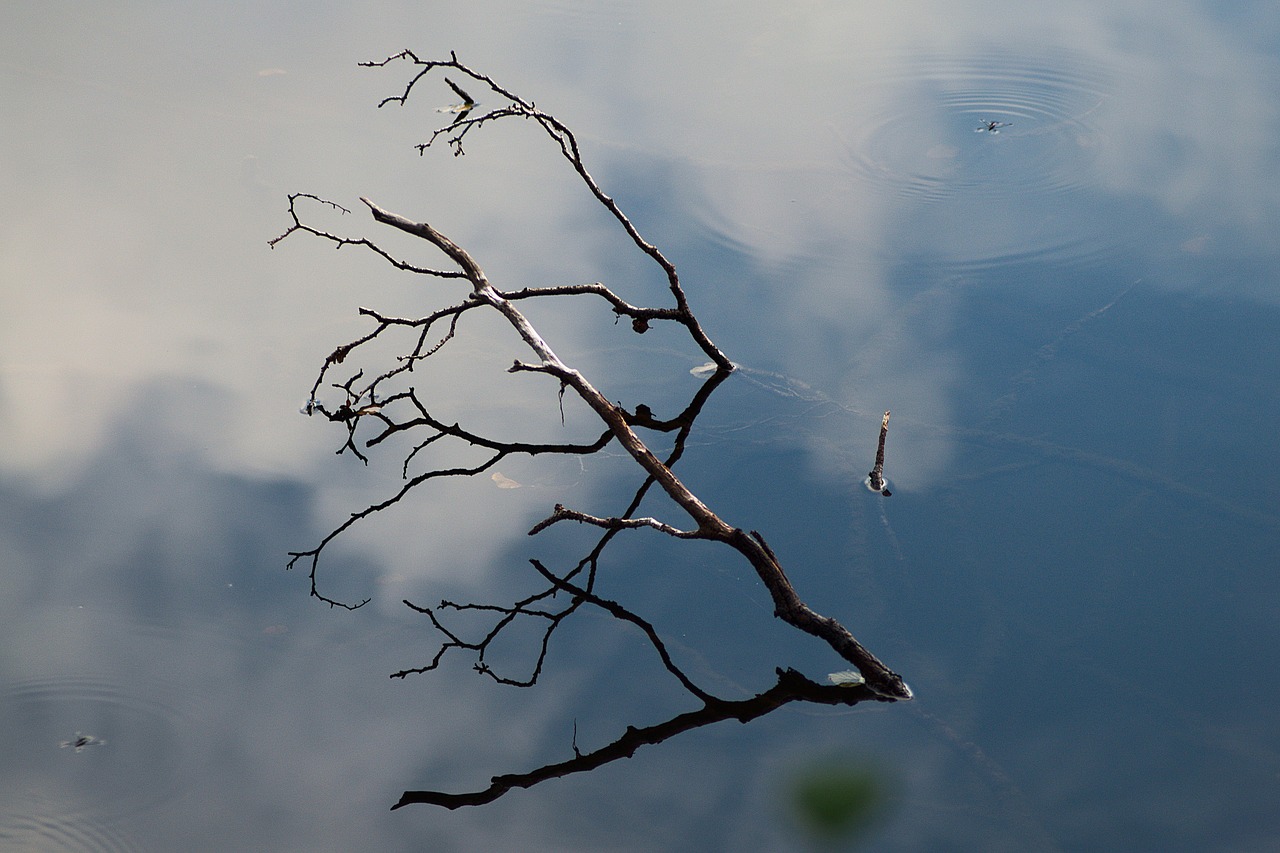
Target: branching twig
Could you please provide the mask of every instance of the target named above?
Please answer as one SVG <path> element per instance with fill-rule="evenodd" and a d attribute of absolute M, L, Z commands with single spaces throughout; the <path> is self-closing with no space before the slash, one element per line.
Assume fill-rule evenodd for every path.
<path fill-rule="evenodd" d="M 491 788 L 470 795 L 408 791 L 396 807 L 417 801 L 453 807 L 490 801 L 510 789 L 598 766 L 682 731 L 724 719 L 747 721 L 793 700 L 850 705 L 867 699 L 910 700 L 912 691 L 836 620 L 820 615 L 804 603 L 763 535 L 727 524 L 678 477 L 673 468 L 683 454 L 695 420 L 710 395 L 735 370 L 728 358 L 711 340 L 692 311 L 674 265 L 638 229 L 586 169 L 575 135 L 561 122 L 450 55 L 448 60 L 424 61 L 408 50 L 365 66 L 382 67 L 401 60 L 418 68 L 400 95 L 386 98 L 378 106 L 407 104 L 413 90 L 433 70 L 441 67 L 492 91 L 498 105 L 483 112 L 464 86 L 444 78 L 463 104 L 449 108 L 457 117 L 416 147 L 423 153 L 444 134 L 456 157 L 463 154 L 463 138 L 484 125 L 514 117 L 530 120 L 551 138 L 589 192 L 613 217 L 636 247 L 663 270 L 673 304 L 666 306 L 634 306 L 600 282 L 499 290 L 470 251 L 426 222 L 409 219 L 361 197 L 375 221 L 426 241 L 446 257 L 454 269 L 428 269 L 400 259 L 369 240 L 344 237 L 306 224 L 298 212 L 302 199 L 346 214 L 349 210 L 308 193 L 289 196 L 289 229 L 269 243 L 273 247 L 297 231 L 331 242 L 336 247 L 361 246 L 400 270 L 469 284 L 466 298 L 419 318 L 392 317 L 366 307 L 359 312 L 374 322 L 373 330 L 335 349 L 323 363 L 303 411 L 341 424 L 348 431 L 340 452 L 349 450 L 361 460 L 395 437 L 413 435 L 416 441 L 403 459 L 403 485 L 390 497 L 353 514 L 310 550 L 291 553 L 290 565 L 309 560 L 312 595 L 333 606 L 356 608 L 320 594 L 316 578 L 321 551 L 351 526 L 402 501 L 411 490 L 442 477 L 477 476 L 511 455 L 587 455 L 616 442 L 640 467 L 645 476 L 627 507 L 617 515 L 596 515 L 560 506 L 528 532 L 533 536 L 562 521 L 574 521 L 603 531 L 592 548 L 567 570 L 553 571 L 537 560 L 530 562 L 548 585 L 508 605 L 442 602 L 434 608 L 403 602 L 426 617 L 443 640 L 428 664 L 394 673 L 394 678 L 436 670 L 453 650 L 474 656 L 473 668 L 501 685 L 532 686 L 543 671 L 554 633 L 578 608 L 593 607 L 641 629 L 666 669 L 703 708 L 646 729 L 629 728 L 616 742 L 594 752 L 581 753 L 574 739 L 574 759 L 519 776 L 496 777 Z M 727 544 L 748 561 L 771 596 L 776 617 L 823 641 L 860 672 L 866 684 L 852 689 L 820 686 L 789 670 L 778 672 L 778 684 L 750 700 L 729 701 L 707 694 L 678 667 L 651 623 L 595 591 L 601 556 L 617 535 L 644 527 L 681 540 L 700 539 Z M 486 307 L 502 315 L 534 358 L 513 363 L 510 372 L 544 374 L 557 381 L 563 422 L 563 397 L 567 390 L 584 402 L 605 427 L 594 441 L 531 443 L 484 435 L 440 419 L 402 378 L 454 340 L 462 316 Z M 677 322 L 715 367 L 683 411 L 661 419 L 643 402 L 629 410 L 604 395 L 583 373 L 562 359 L 520 310 L 524 302 L 591 295 L 606 300 L 616 316 L 630 318 L 634 332 L 643 334 L 655 322 Z M 513 676 L 496 671 L 488 658 L 496 640 L 518 623 L 539 624 L 538 654 L 527 675 Z M 403 332 L 412 336 L 392 366 L 358 371 L 342 382 L 324 384 L 331 368 L 363 355 L 367 344 Z M 409 463 L 423 450 L 450 442 L 488 451 L 487 459 L 472 467 L 435 468 L 410 476 Z M 655 486 L 690 518 L 683 527 L 636 513 Z M 469 637 L 451 627 L 442 614 L 465 612 L 483 614 L 488 627 Z M 663 460 L 648 447 L 639 430 L 676 433 L 672 450 Z M 872 482 L 882 483 L 886 411 Z M 322 386 L 342 393 L 338 401 L 320 400 Z M 431 331 L 447 320 L 447 331 Z"/>
<path fill-rule="evenodd" d="M 528 773 L 494 776 L 488 788 L 470 793 L 454 794 L 437 791 L 406 791 L 391 810 L 414 804 L 430 804 L 452 809 L 489 803 L 516 788 L 528 788 L 545 781 L 591 770 L 616 760 L 631 757 L 640 747 L 663 742 L 681 733 L 726 720 L 735 720 L 746 723 L 793 701 L 805 701 L 819 704 L 852 706 L 864 701 L 885 699 L 862 687 L 845 688 L 820 685 L 789 669 L 778 669 L 776 684 L 767 691 L 746 700 L 712 700 L 698 710 L 678 715 L 662 723 L 642 728 L 629 727 L 613 742 L 592 752 L 577 753 L 573 759 L 544 766 Z"/>
<path fill-rule="evenodd" d="M 529 531 L 529 535 L 534 535 L 562 520 L 570 520 L 612 530 L 634 529 L 648 527 L 678 538 L 687 539 L 705 539 L 709 537 L 697 530 L 687 531 L 679 529 L 653 518 L 600 518 L 566 508 L 557 503 L 551 516 L 536 525 Z"/>
<path fill-rule="evenodd" d="M 636 625 L 643 631 L 658 654 L 665 668 L 677 678 L 687 691 L 703 701 L 709 703 L 715 701 L 713 697 L 694 684 L 690 678 L 676 666 L 666 649 L 665 645 L 651 624 L 614 601 L 604 599 L 553 574 L 537 560 L 529 560 L 539 573 L 555 587 L 572 593 L 576 598 L 589 603 L 604 610 L 616 618 Z"/>

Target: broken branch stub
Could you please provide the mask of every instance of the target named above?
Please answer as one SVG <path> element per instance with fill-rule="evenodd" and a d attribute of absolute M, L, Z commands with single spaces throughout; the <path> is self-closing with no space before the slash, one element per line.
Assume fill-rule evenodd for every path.
<path fill-rule="evenodd" d="M 885 447 L 887 435 L 888 422 L 890 417 L 890 412 L 886 411 L 883 416 L 879 437 L 874 467 L 869 474 L 868 484 L 871 490 L 879 493 L 886 497 L 892 496 L 883 475 L 885 456 Z"/>

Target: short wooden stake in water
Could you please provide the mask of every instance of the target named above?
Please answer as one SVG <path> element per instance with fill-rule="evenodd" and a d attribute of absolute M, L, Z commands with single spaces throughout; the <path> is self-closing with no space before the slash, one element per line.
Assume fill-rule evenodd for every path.
<path fill-rule="evenodd" d="M 870 488 L 886 497 L 891 495 L 883 476 L 883 472 L 888 422 L 890 417 L 890 412 L 886 411 L 883 416 L 874 467 L 869 474 L 869 482 Z"/>

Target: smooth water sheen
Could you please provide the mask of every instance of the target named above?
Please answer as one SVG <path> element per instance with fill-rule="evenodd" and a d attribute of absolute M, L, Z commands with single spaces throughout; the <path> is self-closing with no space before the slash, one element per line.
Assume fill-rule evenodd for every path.
<path fill-rule="evenodd" d="M 1280 13 L 1269 4 L 902 4 L 448 3 L 295 10 L 279 5 L 43 4 L 0 14 L 5 213 L 0 213 L 0 767 L 0 848 L 20 850 L 810 850 L 820 843 L 798 805 L 818 779 L 854 779 L 877 805 L 874 822 L 831 845 L 873 850 L 1273 850 L 1280 835 L 1274 649 L 1280 646 L 1280 476 L 1273 432 L 1280 419 L 1280 186 Z M 415 149 L 459 96 L 437 79 L 405 106 L 375 104 L 404 90 L 408 67 L 357 68 L 403 49 L 465 60 L 575 128 L 593 175 L 677 266 L 701 322 L 739 368 L 710 398 L 677 471 L 728 523 L 763 532 L 806 602 L 841 621 L 912 685 L 914 702 L 847 709 L 791 706 L 755 722 L 693 732 L 594 772 L 518 791 L 480 809 L 389 808 L 405 789 L 472 790 L 694 707 L 630 627 L 588 612 L 556 639 L 536 689 L 498 688 L 457 657 L 425 676 L 387 677 L 429 663 L 437 645 L 426 621 L 401 602 L 506 601 L 529 591 L 531 556 L 558 567 L 583 556 L 577 530 L 524 535 L 558 503 L 599 516 L 621 512 L 640 480 L 622 452 L 544 464 L 511 457 L 475 481 L 440 482 L 350 530 L 324 554 L 317 581 L 328 596 L 371 604 L 351 613 L 310 600 L 306 570 L 284 571 L 287 556 L 401 485 L 403 455 L 334 456 L 346 433 L 298 412 L 327 353 L 367 331 L 359 306 L 412 317 L 463 297 L 459 284 L 396 272 L 372 255 L 282 233 L 289 192 L 313 192 L 354 210 L 306 209 L 324 228 L 382 239 L 414 264 L 444 261 L 368 221 L 358 196 L 438 227 L 472 250 L 498 288 L 605 281 L 631 302 L 665 304 L 665 286 L 528 122 L 468 136 L 466 157 Z M 601 564 L 601 590 L 653 622 L 692 679 L 730 699 L 770 686 L 776 666 L 853 683 L 831 651 L 781 624 L 750 567 L 722 552 L 643 531 L 615 543 Z M 541 377 L 505 372 L 526 351 L 500 324 L 473 319 L 412 381 L 445 421 L 510 439 L 590 441 L 600 426 Z M 529 312 L 548 342 L 611 398 L 665 417 L 686 405 L 706 374 L 705 355 L 659 324 L 643 337 L 589 301 Z M 887 498 L 865 487 L 885 410 Z M 409 468 L 474 463 L 470 449 L 422 448 Z M 518 671 L 530 650 L 512 642 L 490 662 Z M 641 512 L 683 527 L 678 509 L 650 497 Z"/>

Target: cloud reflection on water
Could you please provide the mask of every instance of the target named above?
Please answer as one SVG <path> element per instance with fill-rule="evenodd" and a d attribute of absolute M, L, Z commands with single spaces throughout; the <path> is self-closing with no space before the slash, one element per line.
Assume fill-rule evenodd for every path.
<path fill-rule="evenodd" d="M 1052 364 L 1036 354 L 1142 277 L 1141 305 L 1166 320 L 1194 316 L 1156 297 L 1170 288 L 1213 299 L 1274 303 L 1276 68 L 1263 28 L 1242 32 L 1211 9 L 1145 4 L 824 6 L 637 4 L 400 5 L 318 10 L 304 23 L 283 8 L 187 7 L 181 16 L 142 3 L 121 12 L 81 4 L 8 11 L 0 83 L 12 116 L 5 138 L 9 208 L 0 235 L 0 437 L 5 447 L 7 607 L 35 608 L 31 622 L 10 618 L 6 678 L 97 678 L 109 658 L 115 690 L 180 706 L 180 751 L 188 801 L 217 802 L 223 811 L 148 812 L 148 839 L 226 839 L 226 814 L 240 815 L 251 840 L 412 848 L 405 825 L 456 842 L 518 843 L 518 823 L 591 838 L 562 792 L 451 820 L 420 813 L 368 828 L 401 787 L 471 759 L 475 769 L 504 769 L 537 752 L 564 698 L 549 687 L 521 719 L 529 731 L 496 733 L 504 700 L 444 678 L 388 687 L 422 627 L 396 618 L 397 600 L 453 577 L 487 583 L 503 550 L 552 499 L 544 492 L 481 483 L 432 493 L 413 531 L 357 531 L 327 576 L 357 592 L 382 577 L 377 652 L 361 645 L 364 628 L 309 609 L 280 558 L 320 526 L 386 493 L 396 472 L 334 462 L 334 435 L 295 413 L 323 354 L 361 331 L 356 305 L 417 311 L 423 283 L 305 240 L 268 252 L 264 241 L 282 231 L 285 192 L 307 189 L 348 203 L 360 194 L 447 227 L 507 283 L 610 279 L 652 289 L 650 273 L 611 260 L 619 244 L 529 136 L 497 134 L 464 158 L 413 156 L 430 109 L 373 110 L 402 81 L 356 69 L 353 62 L 394 53 L 413 33 L 494 73 L 579 129 L 599 178 L 683 266 L 694 304 L 717 319 L 735 360 L 805 382 L 839 413 L 776 440 L 807 442 L 814 467 L 844 476 L 832 454 L 866 455 L 883 408 L 895 409 L 888 465 L 900 501 L 945 486 L 957 454 L 1041 440 L 1025 471 L 1105 469 L 1100 489 L 1124 489 L 1124 512 L 1187 496 L 1167 484 L 1193 482 L 1203 432 L 1192 405 L 1227 395 L 1236 424 L 1267 379 L 1205 358 L 1204 373 L 1158 349 L 1123 347 L 1126 329 L 1162 334 L 1117 311 L 1091 345 Z M 1112 375 L 1122 362 L 1150 381 L 1172 369 L 1199 393 L 1164 389 L 1155 416 L 1134 403 L 1130 421 L 1159 426 L 1159 441 L 1134 431 L 1091 468 L 1072 455 L 1113 437 L 1053 405 L 1063 366 Z M 1009 667 L 1008 645 L 1043 636 L 1001 617 L 1025 601 L 986 598 L 948 577 L 934 581 L 979 613 L 976 661 L 921 653 L 918 671 L 957 707 Z M 697 803 L 754 814 L 771 792 L 761 781 L 740 801 L 715 770 L 759 774 L 754 734 L 735 733 L 698 768 Z M 442 385 L 437 400 L 497 426 L 533 411 L 555 425 L 542 388 L 524 381 L 478 401 Z M 938 810 L 957 789 L 952 745 L 925 738 L 910 769 L 916 813 Z M 1241 508 L 1269 505 L 1268 452 L 1249 445 L 1228 454 L 1241 490 L 1203 503 L 1238 523 Z M 595 314 L 544 320 L 583 367 L 612 364 L 633 340 L 597 331 Z M 642 788 L 638 802 L 667 804 L 663 780 L 689 771 L 669 754 L 618 772 L 604 784 Z M 1098 757 L 1081 747 L 1078 762 L 1027 795 L 1056 806 L 1081 795 Z M 510 354 L 484 333 L 451 364 L 469 390 Z M 1247 717 L 1212 732 L 1194 715 L 1181 722 L 1188 739 L 1261 740 Z M 116 609 L 78 634 L 63 620 L 87 598 Z M 937 840 L 945 816 L 897 830 L 899 848 Z M 461 702 L 472 719 L 424 725 L 422 709 Z M 886 596 L 933 614 L 934 600 L 879 579 Z M 971 133 L 981 116 L 1016 112 L 999 138 Z M 987 409 L 1017 392 L 1016 419 L 987 425 Z M 989 545 L 972 527 L 942 525 L 960 542 Z M 1038 69 L 1039 84 L 1010 88 L 1022 66 Z M 935 616 L 966 637 L 959 606 Z M 987 485 L 1016 472 L 992 455 Z M 1214 334 L 1232 335 L 1242 316 L 1226 311 Z M 1108 399 L 1145 401 L 1120 379 Z M 1003 321 L 976 335 L 978 309 Z M 501 530 L 480 512 L 503 501 Z M 983 736 L 977 710 L 956 726 Z M 536 485 L 539 475 L 503 468 L 512 480 Z M 1049 651 L 1074 660 L 1076 636 Z M 1064 133 L 1018 138 L 1052 121 Z M 1083 603 L 1064 588 L 1052 607 Z M 1048 764 L 1061 744 L 1037 740 Z M 377 233 L 357 215 L 346 226 Z"/>

